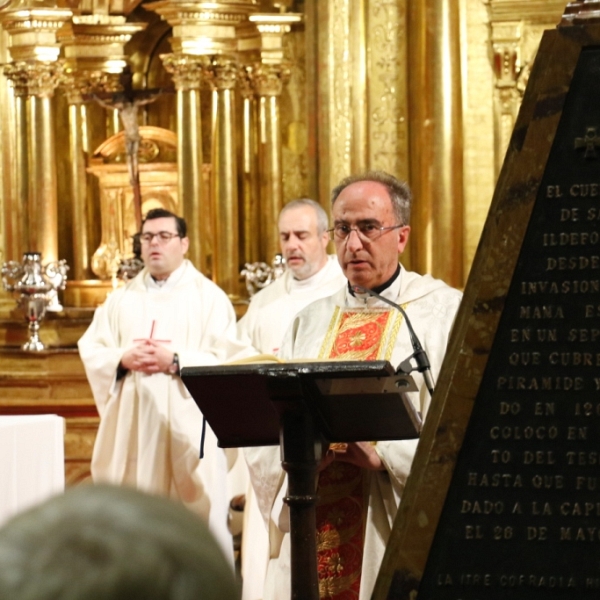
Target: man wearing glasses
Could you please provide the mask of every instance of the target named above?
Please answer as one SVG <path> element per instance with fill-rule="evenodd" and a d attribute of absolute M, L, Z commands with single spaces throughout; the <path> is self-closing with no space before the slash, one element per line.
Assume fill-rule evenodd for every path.
<path fill-rule="evenodd" d="M 199 460 L 203 424 L 201 413 L 179 378 L 179 367 L 189 365 L 209 365 L 223 362 L 238 354 L 252 354 L 236 339 L 236 322 L 234 310 L 226 294 L 198 271 L 185 257 L 189 245 L 185 220 L 164 209 L 155 209 L 148 212 L 143 222 L 140 237 L 144 269 L 125 286 L 114 291 L 96 311 L 92 323 L 78 343 L 80 353 L 101 419 L 92 459 L 92 476 L 95 482 L 130 485 L 151 493 L 177 498 L 208 521 L 209 527 L 232 560 L 232 543 L 227 528 L 228 492 L 226 488 L 227 465 L 223 450 L 217 447 L 215 436 L 207 425 L 203 442 L 204 457 Z"/>
<path fill-rule="evenodd" d="M 398 261 L 408 242 L 411 198 L 409 187 L 387 173 L 375 171 L 345 178 L 332 192 L 333 226 L 330 231 L 347 284 L 332 296 L 316 301 L 298 313 L 284 338 L 279 355 L 284 359 L 305 358 L 352 360 L 389 360 L 395 368 L 414 352 L 403 313 L 366 292 L 371 291 L 403 308 L 429 358 L 433 381 L 439 372 L 453 321 L 462 295 L 441 281 L 405 270 Z M 330 449 L 322 460 L 317 487 L 317 525 L 319 589 L 321 598 L 370 598 L 416 447 L 416 439 L 390 442 L 340 444 Z M 287 509 L 282 502 L 286 486 L 285 479 L 275 456 L 279 448 L 247 448 L 246 454 L 256 495 L 266 521 L 270 523 L 271 559 L 268 569 L 264 600 L 289 597 L 290 565 Z M 425 417 L 430 403 L 430 395 L 421 373 L 414 370 L 412 374 L 420 391 L 409 394 L 417 410 Z"/>

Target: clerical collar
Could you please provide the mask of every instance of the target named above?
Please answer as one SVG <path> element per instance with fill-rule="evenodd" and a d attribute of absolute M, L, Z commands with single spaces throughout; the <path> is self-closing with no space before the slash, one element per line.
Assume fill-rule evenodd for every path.
<path fill-rule="evenodd" d="M 150 275 L 151 278 L 154 283 L 155 284 L 159 287 L 161 287 L 168 281 L 168 277 L 164 279 L 160 280 L 157 279 Z"/>
<path fill-rule="evenodd" d="M 399 263 L 398 264 L 397 269 L 390 279 L 385 282 L 379 286 L 370 289 L 375 293 L 380 294 L 385 290 L 390 287 L 399 276 L 401 271 L 401 267 Z M 351 295 L 355 297 L 355 293 L 349 281 L 348 282 L 348 289 Z"/>
<path fill-rule="evenodd" d="M 185 259 L 181 265 L 176 268 L 173 272 L 171 272 L 167 278 L 163 280 L 157 280 L 149 273 L 146 274 L 145 279 L 145 283 L 146 287 L 149 292 L 168 291 L 172 290 L 178 283 L 182 277 L 185 270 L 186 263 Z"/>

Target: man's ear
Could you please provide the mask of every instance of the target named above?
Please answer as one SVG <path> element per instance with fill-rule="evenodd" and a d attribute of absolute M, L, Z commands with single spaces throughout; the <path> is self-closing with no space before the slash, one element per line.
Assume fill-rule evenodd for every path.
<path fill-rule="evenodd" d="M 409 235 L 411 230 L 410 226 L 407 225 L 400 228 L 399 227 L 398 249 L 398 253 L 401 254 L 404 250 L 408 242 Z"/>
<path fill-rule="evenodd" d="M 189 248 L 189 239 L 187 236 L 183 238 L 181 238 L 181 241 L 184 255 L 187 252 Z"/>
<path fill-rule="evenodd" d="M 321 237 L 321 242 L 324 249 L 326 249 L 330 240 L 329 235 L 329 234 L 326 229 L 322 234 Z"/>

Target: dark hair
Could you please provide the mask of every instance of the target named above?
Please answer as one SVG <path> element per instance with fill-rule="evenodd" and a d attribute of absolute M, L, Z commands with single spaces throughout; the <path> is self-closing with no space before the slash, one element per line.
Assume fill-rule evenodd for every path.
<path fill-rule="evenodd" d="M 203 520 L 183 505 L 166 498 L 148 495 L 133 488 L 83 484 L 75 487 L 9 520 L 0 530 L 0 598 L 15 600 L 174 600 L 235 600 L 239 595 L 233 570 Z"/>
<path fill-rule="evenodd" d="M 407 183 L 399 180 L 391 174 L 383 171 L 375 170 L 349 176 L 345 178 L 332 190 L 331 199 L 331 206 L 334 204 L 342 190 L 350 185 L 358 182 L 369 181 L 380 183 L 385 186 L 388 192 L 396 218 L 398 219 L 399 224 L 408 225 L 410 222 L 410 215 L 412 196 L 410 189 Z"/>
<path fill-rule="evenodd" d="M 185 220 L 177 215 L 163 208 L 156 208 L 148 211 L 145 216 L 142 222 L 142 228 L 147 221 L 156 219 L 161 218 L 171 218 L 175 219 L 176 224 L 177 232 L 181 238 L 185 238 L 187 234 L 187 225 Z"/>

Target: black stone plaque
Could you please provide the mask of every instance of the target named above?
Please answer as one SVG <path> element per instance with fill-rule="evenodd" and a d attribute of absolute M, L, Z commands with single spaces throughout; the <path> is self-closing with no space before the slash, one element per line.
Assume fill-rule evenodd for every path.
<path fill-rule="evenodd" d="M 419 599 L 459 600 L 600 598 L 600 46 L 583 48 L 570 85 L 490 353 L 418 591 Z"/>

